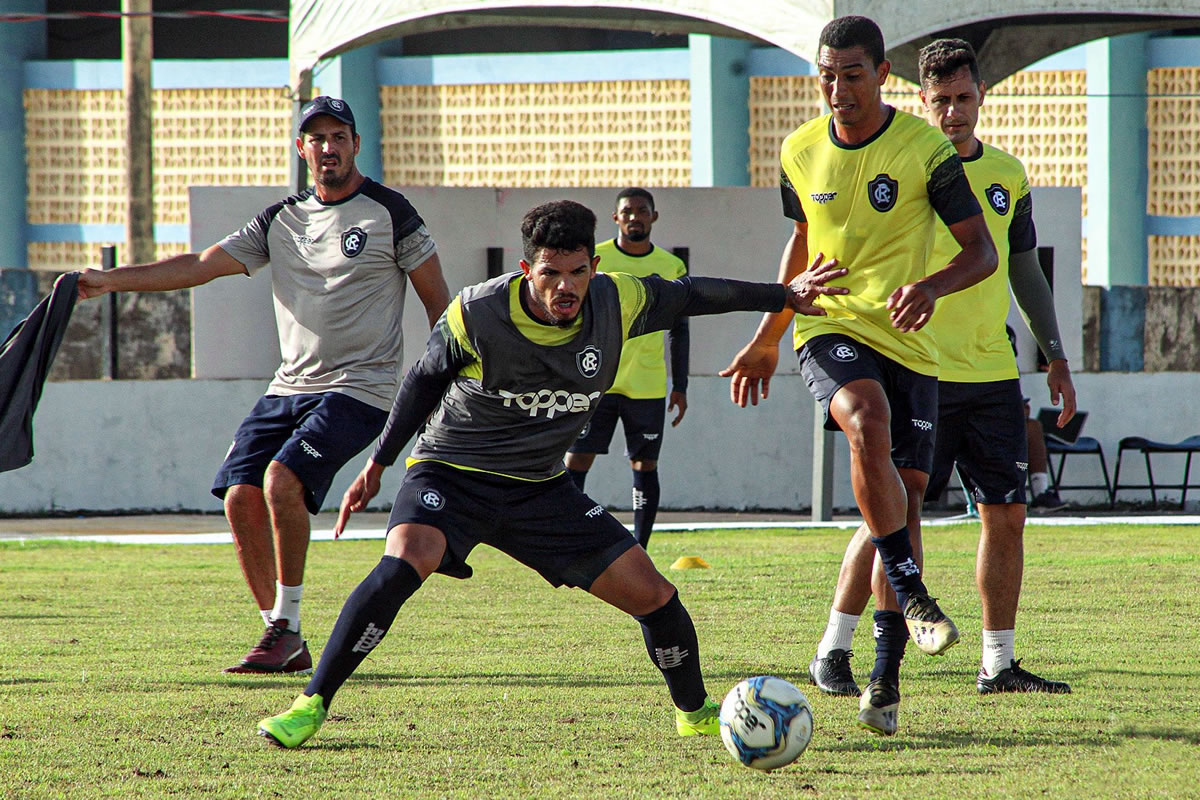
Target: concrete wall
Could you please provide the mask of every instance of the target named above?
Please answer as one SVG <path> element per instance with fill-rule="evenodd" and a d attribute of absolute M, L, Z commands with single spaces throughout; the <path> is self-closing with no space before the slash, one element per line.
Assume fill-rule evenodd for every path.
<path fill-rule="evenodd" d="M 692 274 L 764 281 L 774 280 L 783 246 L 792 224 L 781 215 L 777 189 L 738 187 L 704 188 L 652 188 L 660 218 L 653 231 L 653 242 L 663 248 L 688 247 Z M 566 197 L 588 205 L 598 216 L 597 240 L 616 234 L 610 217 L 616 190 L 609 188 L 551 189 L 507 189 L 404 187 L 403 191 L 427 223 L 437 243 L 451 292 L 486 278 L 486 248 L 499 246 L 505 250 L 505 269 L 516 271 L 521 254 L 519 221 L 528 209 L 544 201 Z M 193 290 L 193 376 L 199 378 L 270 377 L 279 361 L 267 269 L 251 280 L 229 276 Z M 1074 360 L 1082 351 L 1082 288 L 1080 282 L 1080 191 L 1074 187 L 1034 188 L 1035 218 L 1041 245 L 1055 248 L 1055 295 L 1064 347 Z M 200 187 L 191 189 L 191 248 L 198 250 L 209 246 L 287 193 L 283 188 Z M 757 314 L 741 313 L 692 320 L 692 375 L 715 375 L 750 337 L 759 319 Z M 429 330 L 418 299 L 410 292 L 405 313 L 406 366 L 420 355 Z M 1014 310 L 1009 315 L 1018 337 L 1022 368 L 1032 370 L 1036 362 L 1033 339 Z M 795 359 L 780 358 L 782 374 L 797 374 Z"/>
<path fill-rule="evenodd" d="M 219 511 L 220 503 L 207 491 L 238 424 L 266 384 L 258 380 L 165 380 L 120 382 L 74 381 L 47 384 L 35 421 L 35 460 L 28 468 L 0 474 L 0 513 L 39 513 L 56 510 L 117 510 L 150 509 Z M 810 506 L 812 401 L 800 377 L 787 374 L 773 381 L 771 398 L 757 408 L 738 409 L 729 402 L 727 380 L 709 376 L 693 376 L 689 393 L 690 409 L 682 425 L 666 434 L 661 460 L 663 508 L 782 509 L 800 511 Z M 1200 405 L 1178 400 L 1200 395 L 1200 373 L 1096 373 L 1076 375 L 1080 407 L 1091 412 L 1083 433 L 1101 440 L 1113 472 L 1120 437 L 1132 435 L 1175 441 L 1200 432 Z M 598 459 L 588 482 L 589 493 L 599 501 L 623 509 L 630 506 L 630 477 L 626 460 L 618 452 Z M 844 437 L 836 436 L 834 506 L 853 507 Z M 1073 483 L 1100 482 L 1098 460 L 1075 455 L 1068 460 L 1065 477 Z M 1034 409 L 1050 405 L 1043 374 L 1026 374 L 1022 381 Z M 332 509 L 365 459 L 364 454 L 340 473 L 328 497 Z M 1162 457 L 1154 466 L 1161 479 L 1177 481 L 1182 472 L 1182 457 Z M 387 508 L 399 484 L 401 469 L 389 469 L 377 505 Z M 1144 469 L 1137 457 L 1126 465 L 1127 479 L 1142 481 Z M 1102 493 L 1070 493 L 1067 500 L 1100 502 Z M 1132 492 L 1121 495 L 1122 500 L 1148 499 L 1148 492 Z"/>
<path fill-rule="evenodd" d="M 258 278 L 225 277 L 193 292 L 193 354 L 206 379 L 147 381 L 70 381 L 48 384 L 35 420 L 35 463 L 21 470 L 0 474 L 0 512 L 152 509 L 219 510 L 220 504 L 207 491 L 238 424 L 265 387 L 278 357 L 266 271 Z M 667 431 L 660 460 L 665 508 L 796 509 L 809 506 L 813 402 L 797 372 L 794 358 L 785 352 L 768 401 L 755 408 L 737 409 L 728 400 L 728 381 L 715 376 L 752 334 L 759 315 L 743 313 L 693 319 L 689 413 L 679 428 Z M 778 192 L 763 188 L 655 190 L 661 217 L 653 237 L 661 247 L 689 246 L 694 274 L 772 280 L 789 226 L 778 211 Z M 614 231 L 606 215 L 615 193 L 612 189 L 546 190 L 424 189 L 406 192 L 436 236 L 452 290 L 484 277 L 486 246 L 504 247 L 508 266 L 515 268 L 520 251 L 518 219 L 535 203 L 567 195 L 599 211 L 601 237 Z M 1064 339 L 1070 352 L 1079 351 L 1078 225 L 1054 224 L 1054 217 L 1078 218 L 1078 190 L 1038 190 L 1034 200 L 1042 242 L 1057 246 L 1056 275 L 1076 275 L 1075 286 L 1057 281 Z M 1111 376 L 1113 380 L 1083 391 L 1082 405 L 1105 398 L 1105 415 L 1096 414 L 1088 432 L 1101 428 L 1101 415 L 1117 422 L 1139 419 L 1157 402 L 1200 390 L 1200 375 L 1168 375 L 1166 386 L 1151 382 L 1161 376 Z M 205 247 L 279 197 L 279 189 L 193 190 L 193 247 Z M 628 508 L 631 479 L 619 443 L 613 454 L 598 460 L 587 485 L 597 501 Z M 406 315 L 407 361 L 421 353 L 427 327 L 414 296 Z M 844 438 L 836 440 L 835 507 L 852 506 Z M 1200 429 L 1200 411 L 1165 410 L 1158 418 L 1172 420 L 1183 435 Z M 337 478 L 327 502 L 333 508 L 366 456 L 354 460 Z M 390 503 L 401 473 L 390 469 L 379 503 Z M 1112 428 L 1113 450 L 1117 436 L 1144 432 L 1134 425 Z"/>

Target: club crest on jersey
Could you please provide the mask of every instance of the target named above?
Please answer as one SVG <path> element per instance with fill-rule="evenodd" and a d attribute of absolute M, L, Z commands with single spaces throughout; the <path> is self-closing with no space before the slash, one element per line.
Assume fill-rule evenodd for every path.
<path fill-rule="evenodd" d="M 365 248 L 367 237 L 367 233 L 360 227 L 354 226 L 343 233 L 341 237 L 341 250 L 344 256 L 348 258 L 352 258 L 360 254 Z"/>
<path fill-rule="evenodd" d="M 435 489 L 427 488 L 421 490 L 418 494 L 418 499 L 421 504 L 428 509 L 436 511 L 441 510 L 445 504 L 444 497 Z"/>
<path fill-rule="evenodd" d="M 580 373 L 586 378 L 592 378 L 599 372 L 602 362 L 602 353 L 600 349 L 594 345 L 588 345 L 586 348 L 577 354 L 577 365 Z"/>
<path fill-rule="evenodd" d="M 844 343 L 840 343 L 833 346 L 829 352 L 831 357 L 840 362 L 851 362 L 857 359 L 857 353 L 855 348 L 851 345 Z"/>
<path fill-rule="evenodd" d="M 882 212 L 888 211 L 896 204 L 897 196 L 898 182 L 886 174 L 881 173 L 868 183 L 868 198 L 872 207 L 877 211 Z"/>
<path fill-rule="evenodd" d="M 994 183 L 986 189 L 985 194 L 987 200 L 989 204 L 998 215 L 1004 216 L 1008 213 L 1010 206 L 1010 195 L 1007 189 L 998 183 Z"/>

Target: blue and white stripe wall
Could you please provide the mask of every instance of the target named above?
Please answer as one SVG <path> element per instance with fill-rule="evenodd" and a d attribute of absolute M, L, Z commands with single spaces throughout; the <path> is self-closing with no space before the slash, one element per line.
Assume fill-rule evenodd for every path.
<path fill-rule="evenodd" d="M 379 85 L 428 85 L 587 80 L 682 79 L 691 81 L 693 186 L 748 185 L 749 77 L 812 74 L 814 68 L 801 58 L 777 49 L 751 47 L 745 42 L 693 34 L 687 48 L 620 51 L 414 57 L 381 57 L 379 46 L 368 46 L 330 61 L 313 80 L 322 92 L 345 97 L 355 109 L 363 142 L 360 163 L 367 174 L 382 175 L 379 117 Z M 1200 235 L 1200 217 L 1159 217 L 1146 215 L 1147 160 L 1145 73 L 1155 67 L 1200 66 L 1200 38 L 1133 35 L 1096 41 L 1052 56 L 1030 69 L 1088 69 L 1089 217 L 1084 223 L 1091 282 L 1107 285 L 1143 284 L 1147 281 L 1146 235 Z M 118 89 L 123 85 L 120 61 L 43 61 L 44 39 L 22 26 L 0 25 L 0 67 L 24 77 L 21 85 L 0 84 L 0 133 L 8 142 L 24 140 L 22 89 Z M 117 242 L 124 238 L 123 225 L 30 225 L 25 218 L 25 179 L 22 171 L 10 192 L 0 196 L 0 266 L 26 266 L 26 244 L 40 241 Z M 264 60 L 156 60 L 152 79 L 155 88 L 192 88 L 285 86 L 289 77 L 285 59 Z M 155 238 L 163 242 L 187 242 L 186 225 L 158 225 Z M 9 0 L 20 5 L 34 0 Z"/>

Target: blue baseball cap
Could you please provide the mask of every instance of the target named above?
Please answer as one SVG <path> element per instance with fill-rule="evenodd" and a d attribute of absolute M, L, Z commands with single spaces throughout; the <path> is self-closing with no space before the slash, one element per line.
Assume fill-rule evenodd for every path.
<path fill-rule="evenodd" d="M 356 127 L 353 113 L 349 106 L 344 100 L 322 95 L 313 99 L 303 106 L 300 117 L 299 129 L 302 133 L 313 118 L 322 115 L 328 115 L 348 125 L 353 129 Z"/>

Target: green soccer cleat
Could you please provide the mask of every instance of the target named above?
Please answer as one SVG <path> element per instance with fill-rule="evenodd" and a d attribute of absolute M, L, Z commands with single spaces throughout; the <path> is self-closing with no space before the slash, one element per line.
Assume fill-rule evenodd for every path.
<path fill-rule="evenodd" d="M 710 699 L 706 698 L 701 708 L 688 713 L 677 708 L 675 713 L 677 731 L 679 735 L 684 737 L 700 735 L 720 735 L 719 712 L 721 707 Z"/>
<path fill-rule="evenodd" d="M 312 737 L 326 720 L 327 714 L 323 699 L 320 695 L 308 696 L 301 694 L 293 703 L 289 710 L 281 714 L 261 720 L 258 724 L 258 733 L 276 746 L 287 748 L 298 747 Z"/>

